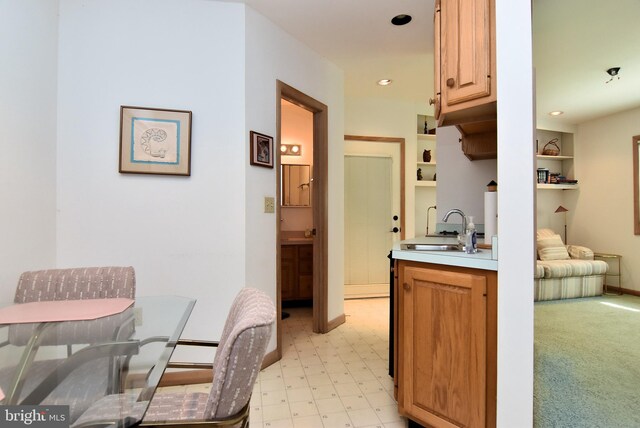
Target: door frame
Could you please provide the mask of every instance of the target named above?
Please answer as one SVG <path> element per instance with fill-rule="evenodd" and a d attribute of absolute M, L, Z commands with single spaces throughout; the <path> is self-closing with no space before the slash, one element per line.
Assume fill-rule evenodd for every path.
<path fill-rule="evenodd" d="M 276 201 L 281 201 L 281 189 L 279 184 L 281 179 L 281 160 L 280 151 L 282 126 L 281 121 L 281 100 L 283 99 L 313 113 L 313 178 L 312 209 L 315 234 L 313 241 L 313 331 L 317 333 L 327 333 L 330 329 L 328 317 L 328 165 L 328 106 L 277 79 L 276 84 L 276 139 L 275 143 L 276 177 L 277 188 L 276 193 Z M 276 216 L 278 223 L 276 230 L 276 256 L 277 264 L 276 268 L 277 286 L 276 298 L 277 302 L 277 350 L 278 358 L 282 358 L 282 328 L 281 275 L 280 246 L 281 234 L 279 222 L 281 215 L 280 203 L 276 203 Z"/>
<path fill-rule="evenodd" d="M 362 136 L 352 135 L 344 135 L 344 140 L 359 141 L 378 143 L 387 143 L 400 144 L 400 236 L 401 240 L 405 240 L 405 139 L 397 137 Z"/>

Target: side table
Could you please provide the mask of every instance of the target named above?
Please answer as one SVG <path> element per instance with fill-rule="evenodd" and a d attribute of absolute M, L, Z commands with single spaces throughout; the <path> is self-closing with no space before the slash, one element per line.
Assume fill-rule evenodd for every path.
<path fill-rule="evenodd" d="M 616 254 L 604 253 L 594 253 L 594 259 L 600 259 L 604 261 L 609 265 L 609 260 L 613 260 L 617 261 L 617 269 L 615 273 L 611 273 L 607 272 L 604 279 L 604 294 L 609 294 L 622 295 L 621 270 L 621 255 Z M 608 281 L 611 276 L 617 278 L 618 293 L 608 293 L 608 285 L 609 287 Z"/>

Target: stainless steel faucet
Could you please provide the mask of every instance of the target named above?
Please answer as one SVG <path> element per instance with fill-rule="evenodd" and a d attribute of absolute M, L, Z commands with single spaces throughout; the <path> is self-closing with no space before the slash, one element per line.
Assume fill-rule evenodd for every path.
<path fill-rule="evenodd" d="M 462 236 L 465 232 L 466 234 L 466 215 L 459 209 L 450 209 L 444 216 L 442 222 L 447 222 L 450 215 L 455 214 L 459 214 L 462 218 L 462 230 L 460 236 Z"/>
<path fill-rule="evenodd" d="M 428 236 L 429 234 L 429 214 L 431 209 L 436 209 L 436 208 L 435 204 L 434 206 L 429 206 L 427 210 L 426 227 L 426 235 L 424 236 Z"/>

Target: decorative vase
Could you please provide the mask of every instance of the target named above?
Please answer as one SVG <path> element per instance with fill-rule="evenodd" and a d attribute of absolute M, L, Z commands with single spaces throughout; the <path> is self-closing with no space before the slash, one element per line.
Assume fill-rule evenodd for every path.
<path fill-rule="evenodd" d="M 431 150 L 426 150 L 426 148 L 423 152 L 423 162 L 430 162 L 431 160 Z"/>

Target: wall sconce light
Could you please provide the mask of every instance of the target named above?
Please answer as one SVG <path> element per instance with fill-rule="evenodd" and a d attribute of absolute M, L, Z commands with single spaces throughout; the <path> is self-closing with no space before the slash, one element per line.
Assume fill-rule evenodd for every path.
<path fill-rule="evenodd" d="M 282 155 L 293 156 L 300 156 L 301 154 L 301 146 L 296 144 L 282 144 L 280 148 L 280 150 Z"/>

